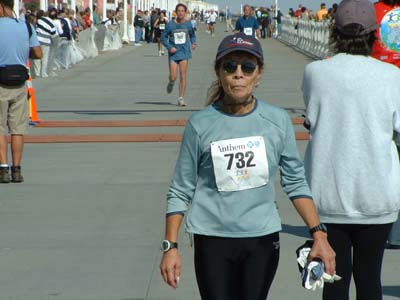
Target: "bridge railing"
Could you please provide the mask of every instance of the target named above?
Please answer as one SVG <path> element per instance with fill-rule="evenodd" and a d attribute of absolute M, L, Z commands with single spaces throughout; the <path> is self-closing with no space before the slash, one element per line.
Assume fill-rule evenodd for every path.
<path fill-rule="evenodd" d="M 277 37 L 284 43 L 312 57 L 321 59 L 330 55 L 329 43 L 330 31 L 330 24 L 328 21 L 320 22 L 304 20 L 299 20 L 298 18 L 286 17 L 282 17 L 282 27 L 280 35 Z"/>

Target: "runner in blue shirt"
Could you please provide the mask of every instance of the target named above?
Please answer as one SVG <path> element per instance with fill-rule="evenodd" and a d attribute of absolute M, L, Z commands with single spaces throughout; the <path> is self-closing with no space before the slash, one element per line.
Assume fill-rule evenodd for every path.
<path fill-rule="evenodd" d="M 179 90 L 178 106 L 187 106 L 184 100 L 184 96 L 186 87 L 186 77 L 188 62 L 191 57 L 191 50 L 196 48 L 196 39 L 195 32 L 190 21 L 186 20 L 187 7 L 184 4 L 180 3 L 176 5 L 176 19 L 168 23 L 161 36 L 161 40 L 163 44 L 168 51 L 169 57 L 169 82 L 167 86 L 167 93 L 171 93 L 173 89 L 177 76 L 178 66 L 180 75 Z"/>
<path fill-rule="evenodd" d="M 251 9 L 251 7 L 247 4 L 243 7 L 244 15 L 239 18 L 236 23 L 235 28 L 235 32 L 241 32 L 247 35 L 261 39 L 261 33 L 260 31 L 258 22 L 256 18 L 250 15 Z"/>

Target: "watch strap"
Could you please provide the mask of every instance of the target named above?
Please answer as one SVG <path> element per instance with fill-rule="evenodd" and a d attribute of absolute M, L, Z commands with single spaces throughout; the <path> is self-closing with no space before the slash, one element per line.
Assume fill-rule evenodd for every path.
<path fill-rule="evenodd" d="M 325 225 L 325 224 L 320 223 L 322 224 L 320 224 L 309 229 L 310 236 L 311 235 L 312 235 L 316 232 L 321 231 L 327 233 L 327 229 Z"/>
<path fill-rule="evenodd" d="M 173 242 L 168 240 L 163 240 L 162 242 L 161 249 L 163 252 L 167 252 L 172 249 L 176 249 L 178 248 L 178 244 L 177 242 Z"/>

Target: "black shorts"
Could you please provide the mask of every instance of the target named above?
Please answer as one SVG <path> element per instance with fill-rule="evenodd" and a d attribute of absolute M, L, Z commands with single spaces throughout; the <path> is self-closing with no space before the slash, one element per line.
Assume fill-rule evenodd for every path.
<path fill-rule="evenodd" d="M 157 38 L 161 38 L 161 37 L 163 30 L 161 30 L 157 28 L 155 30 L 155 36 L 153 37 Z"/>
<path fill-rule="evenodd" d="M 267 299 L 267 295 L 278 266 L 279 256 L 279 234 L 277 232 L 266 236 L 246 238 L 234 238 L 214 237 L 199 235 L 194 235 L 195 263 L 196 276 L 201 298 L 205 300 L 263 300 Z"/>

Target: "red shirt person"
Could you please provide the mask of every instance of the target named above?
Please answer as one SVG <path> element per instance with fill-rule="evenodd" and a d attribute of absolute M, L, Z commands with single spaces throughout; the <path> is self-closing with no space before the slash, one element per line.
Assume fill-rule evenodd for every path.
<path fill-rule="evenodd" d="M 89 7 L 85 9 L 83 18 L 85 23 L 85 27 L 88 28 L 90 28 L 92 25 L 92 21 L 90 17 L 91 13 L 90 9 Z"/>
<path fill-rule="evenodd" d="M 377 39 L 373 46 L 372 56 L 377 59 L 393 64 L 400 67 L 400 0 L 381 0 L 374 4 L 376 13 L 376 20 L 379 27 L 376 31 L 376 35 Z"/>

